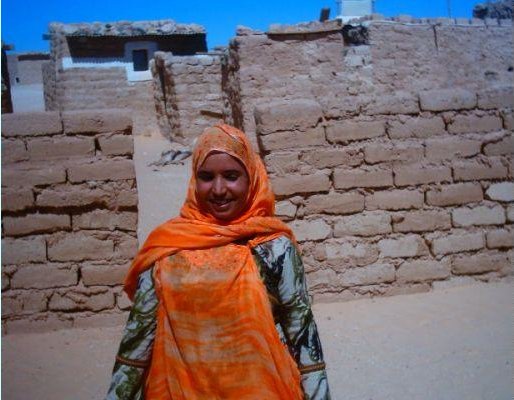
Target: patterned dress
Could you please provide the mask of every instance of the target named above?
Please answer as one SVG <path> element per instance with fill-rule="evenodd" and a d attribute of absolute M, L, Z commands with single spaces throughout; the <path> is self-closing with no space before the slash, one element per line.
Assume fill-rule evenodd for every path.
<path fill-rule="evenodd" d="M 251 249 L 253 258 L 258 269 L 268 295 L 277 332 L 281 340 L 287 347 L 292 358 L 295 362 L 301 375 L 301 384 L 304 399 L 315 400 L 329 400 L 330 396 L 321 346 L 310 305 L 306 287 L 302 262 L 296 247 L 288 238 L 282 236 L 276 239 L 261 244 Z M 143 399 L 145 395 L 145 379 L 148 375 L 156 335 L 158 302 L 152 268 L 141 274 L 137 291 L 134 300 L 134 304 L 127 323 L 116 359 L 110 387 L 107 396 L 107 400 L 122 399 Z"/>

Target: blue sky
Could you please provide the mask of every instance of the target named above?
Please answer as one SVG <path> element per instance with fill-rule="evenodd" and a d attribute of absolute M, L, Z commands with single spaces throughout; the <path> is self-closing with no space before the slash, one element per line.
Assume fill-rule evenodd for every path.
<path fill-rule="evenodd" d="M 1 0 L 1 32 L 3 42 L 15 45 L 15 52 L 38 51 L 48 51 L 48 42 L 42 40 L 42 36 L 47 30 L 49 22 L 81 22 L 158 19 L 172 19 L 181 23 L 198 23 L 206 28 L 209 48 L 219 45 L 226 45 L 235 32 L 236 25 L 244 25 L 255 29 L 266 30 L 271 23 L 281 23 L 288 24 L 314 20 L 318 19 L 321 8 L 330 6 L 332 18 L 336 15 L 337 5 L 335 0 L 240 0 L 236 1 L 220 0 L 154 0 L 150 1 L 140 0 L 24 0 Z M 417 17 L 448 17 L 448 1 L 453 17 L 471 18 L 473 5 L 482 0 L 375 0 L 376 12 L 389 16 L 407 14 Z"/>

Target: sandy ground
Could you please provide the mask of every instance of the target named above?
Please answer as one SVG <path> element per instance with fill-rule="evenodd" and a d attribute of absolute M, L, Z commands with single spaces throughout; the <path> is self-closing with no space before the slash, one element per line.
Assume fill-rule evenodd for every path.
<path fill-rule="evenodd" d="M 428 293 L 327 304 L 315 304 L 314 310 L 324 348 L 333 398 L 353 400 L 475 400 L 512 400 L 514 396 L 513 381 L 514 330 L 513 283 L 493 283 L 440 290 Z M 122 329 L 118 327 L 64 330 L 49 333 L 5 335 L 2 339 L 2 400 L 73 400 L 102 399 L 106 391 L 115 354 Z M 157 137 L 137 137 L 135 158 L 140 198 L 140 228 L 138 234 L 141 241 L 155 225 L 178 213 L 187 185 L 190 162 L 155 169 L 147 164 L 158 159 L 162 151 L 170 147 L 169 143 Z"/>

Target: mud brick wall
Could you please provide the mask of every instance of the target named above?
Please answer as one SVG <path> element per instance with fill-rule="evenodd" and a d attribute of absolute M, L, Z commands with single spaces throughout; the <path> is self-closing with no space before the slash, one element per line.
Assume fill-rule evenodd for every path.
<path fill-rule="evenodd" d="M 133 158 L 132 122 L 129 116 L 119 110 L 83 111 L 28 113 L 2 115 L 2 328 L 8 332 L 47 328 L 91 326 L 95 324 L 118 323 L 125 318 L 123 312 L 130 304 L 122 294 L 121 284 L 131 259 L 137 250 L 137 191 Z"/>
<path fill-rule="evenodd" d="M 163 134 L 168 138 L 189 141 L 199 135 L 206 127 L 211 126 L 222 118 L 224 109 L 222 93 L 221 54 L 202 54 L 191 56 L 174 56 L 170 53 L 157 52 L 152 67 L 152 74 L 154 78 L 155 96 L 159 125 Z"/>

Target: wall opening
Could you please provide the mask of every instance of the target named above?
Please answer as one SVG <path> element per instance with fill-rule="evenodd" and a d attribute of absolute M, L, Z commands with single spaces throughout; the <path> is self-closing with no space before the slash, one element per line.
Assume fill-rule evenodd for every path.
<path fill-rule="evenodd" d="M 133 50 L 132 53 L 133 67 L 134 71 L 144 71 L 148 70 L 149 67 L 148 62 L 148 51 L 145 49 L 136 49 L 138 50 Z"/>

